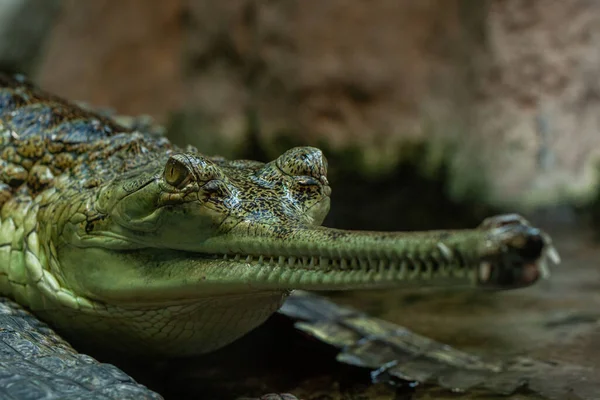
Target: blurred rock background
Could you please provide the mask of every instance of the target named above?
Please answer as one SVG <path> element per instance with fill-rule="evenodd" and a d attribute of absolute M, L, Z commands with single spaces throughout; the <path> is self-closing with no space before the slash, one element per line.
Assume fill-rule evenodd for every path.
<path fill-rule="evenodd" d="M 117 110 L 120 114 L 149 114 L 168 127 L 170 136 L 177 144 L 192 143 L 206 153 L 269 160 L 293 144 L 323 147 L 330 161 L 334 196 L 330 223 L 340 227 L 387 229 L 441 227 L 475 222 L 497 208 L 526 212 L 536 208 L 588 204 L 594 200 L 600 133 L 600 2 L 585 0 L 309 0 L 169 0 L 93 0 L 4 0 L 1 4 L 0 66 L 29 74 L 45 88 L 67 98 Z"/>
<path fill-rule="evenodd" d="M 600 137 L 600 1 L 587 0 L 0 0 L 0 70 L 26 73 L 46 89 L 67 98 L 130 115 L 148 114 L 167 127 L 168 136 L 177 144 L 194 144 L 204 153 L 269 161 L 294 144 L 322 147 L 329 160 L 333 190 L 332 210 L 326 224 L 342 228 L 393 230 L 474 226 L 493 212 L 514 211 L 570 220 L 588 210 L 600 225 L 600 197 L 596 188 Z M 565 374 L 547 386 L 576 387 L 574 398 L 598 399 L 599 297 L 597 261 L 600 253 L 581 224 L 570 230 L 554 226 L 553 235 L 565 262 L 549 280 L 525 291 L 490 294 L 387 292 L 336 295 L 336 299 L 454 346 L 492 356 L 526 353 L 537 359 L 552 359 Z M 332 379 L 309 381 L 292 368 L 301 364 L 290 351 L 287 335 L 276 335 L 282 340 L 285 358 L 268 377 L 296 394 L 332 391 Z M 206 375 L 184 364 L 148 383 L 191 395 L 206 397 L 206 383 L 222 390 L 211 368 Z M 258 351 L 257 360 L 270 360 L 273 341 L 264 346 L 245 346 Z M 231 356 L 216 356 L 240 365 L 240 347 L 235 347 Z M 589 368 L 587 375 L 572 376 L 569 364 Z M 443 398 L 423 390 L 424 398 Z M 228 368 L 225 382 L 233 381 Z M 540 398 L 518 394 L 514 398 Z M 304 356 L 313 354 L 300 347 Z"/>

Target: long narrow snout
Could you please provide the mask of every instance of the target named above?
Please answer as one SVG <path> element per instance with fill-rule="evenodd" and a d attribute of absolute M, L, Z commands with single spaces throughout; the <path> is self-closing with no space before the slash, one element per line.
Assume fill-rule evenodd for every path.
<path fill-rule="evenodd" d="M 477 229 L 448 231 L 410 232 L 376 232 L 340 230 L 322 227 L 281 228 L 265 226 L 255 227 L 210 239 L 203 244 L 201 251 L 221 256 L 224 263 L 246 264 L 251 275 L 246 277 L 257 287 L 286 287 L 292 289 L 324 290 L 403 285 L 434 286 L 474 286 L 503 289 L 516 288 L 530 285 L 546 274 L 546 257 L 558 259 L 548 236 L 522 219 L 512 223 L 495 226 L 483 225 Z"/>

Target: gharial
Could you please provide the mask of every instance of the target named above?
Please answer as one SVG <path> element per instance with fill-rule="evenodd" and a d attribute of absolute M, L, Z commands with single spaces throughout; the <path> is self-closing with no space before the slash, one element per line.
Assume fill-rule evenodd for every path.
<path fill-rule="evenodd" d="M 369 232 L 333 229 L 320 226 L 329 210 L 331 189 L 327 177 L 327 162 L 321 151 L 312 147 L 295 147 L 269 163 L 204 156 L 192 147 L 181 149 L 164 138 L 125 128 L 111 119 L 41 91 L 20 77 L 0 76 L 0 292 L 29 309 L 67 338 L 95 342 L 101 346 L 118 346 L 125 351 L 170 356 L 201 354 L 220 348 L 252 330 L 275 312 L 292 289 L 318 290 L 433 285 L 510 289 L 530 285 L 546 273 L 545 260 L 557 256 L 546 234 L 518 216 L 498 216 L 487 219 L 475 230 L 411 232 Z"/>

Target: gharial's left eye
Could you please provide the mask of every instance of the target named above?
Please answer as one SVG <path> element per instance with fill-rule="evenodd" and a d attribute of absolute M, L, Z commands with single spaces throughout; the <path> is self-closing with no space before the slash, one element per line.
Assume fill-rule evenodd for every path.
<path fill-rule="evenodd" d="M 190 170 L 183 160 L 179 159 L 181 155 L 175 155 L 170 157 L 166 164 L 163 175 L 165 182 L 174 187 L 179 188 L 183 188 L 190 180 L 192 175 Z"/>

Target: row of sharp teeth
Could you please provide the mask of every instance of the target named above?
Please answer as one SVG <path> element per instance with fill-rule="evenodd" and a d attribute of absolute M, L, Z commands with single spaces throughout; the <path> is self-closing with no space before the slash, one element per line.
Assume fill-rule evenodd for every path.
<path fill-rule="evenodd" d="M 410 271 L 419 270 L 426 270 L 431 271 L 440 269 L 451 265 L 450 259 L 423 259 L 415 257 L 407 258 L 400 260 L 351 258 L 347 259 L 343 258 L 313 257 L 275 256 L 262 256 L 231 254 L 224 254 L 221 259 L 250 263 L 254 263 L 259 265 L 286 266 L 307 269 L 317 268 L 327 270 L 375 270 L 384 271 L 395 270 L 399 271 L 406 270 Z"/>

